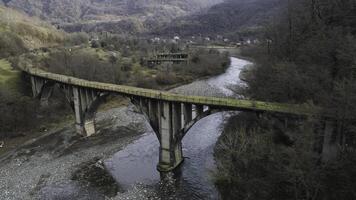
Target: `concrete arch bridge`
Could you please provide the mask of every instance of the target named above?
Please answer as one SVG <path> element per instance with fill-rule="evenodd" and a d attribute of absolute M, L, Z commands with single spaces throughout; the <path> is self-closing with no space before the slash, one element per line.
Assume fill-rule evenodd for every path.
<path fill-rule="evenodd" d="M 199 120 L 213 113 L 228 110 L 255 112 L 266 112 L 281 113 L 290 115 L 307 116 L 317 114 L 316 110 L 307 105 L 296 105 L 245 100 L 199 96 L 189 96 L 162 91 L 119 85 L 89 81 L 68 76 L 51 73 L 37 68 L 29 67 L 22 67 L 21 70 L 30 76 L 32 86 L 33 96 L 40 99 L 45 104 L 50 97 L 53 91 L 53 86 L 57 85 L 64 91 L 66 98 L 73 108 L 75 115 L 76 131 L 83 136 L 89 136 L 95 133 L 95 113 L 102 97 L 108 94 L 119 94 L 130 98 L 133 104 L 137 106 L 146 117 L 154 131 L 160 143 L 158 170 L 163 171 L 169 171 L 174 169 L 183 161 L 182 148 L 182 139 L 191 127 Z"/>

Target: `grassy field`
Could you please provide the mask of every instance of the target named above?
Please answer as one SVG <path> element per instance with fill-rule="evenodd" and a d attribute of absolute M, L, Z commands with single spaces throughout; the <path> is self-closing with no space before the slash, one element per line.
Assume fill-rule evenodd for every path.
<path fill-rule="evenodd" d="M 16 89 L 19 83 L 20 79 L 20 72 L 12 68 L 10 63 L 5 59 L 0 59 L 0 88 L 14 90 L 12 89 Z"/>

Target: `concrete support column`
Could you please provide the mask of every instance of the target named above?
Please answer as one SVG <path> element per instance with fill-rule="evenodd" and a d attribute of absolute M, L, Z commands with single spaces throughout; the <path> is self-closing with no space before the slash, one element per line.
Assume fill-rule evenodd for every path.
<path fill-rule="evenodd" d="M 31 82 L 33 97 L 36 98 L 40 95 L 43 87 L 45 83 L 45 81 L 37 77 L 33 76 L 31 76 Z"/>
<path fill-rule="evenodd" d="M 49 102 L 49 98 L 52 96 L 53 92 L 54 82 L 47 81 L 41 78 L 36 77 L 31 75 L 30 80 L 31 78 L 31 82 L 33 97 L 36 98 L 40 99 L 40 105 L 43 106 L 48 106 Z"/>
<path fill-rule="evenodd" d="M 75 117 L 76 125 L 75 123 L 77 133 L 84 136 L 86 135 L 84 124 L 84 113 L 82 108 L 83 108 L 81 99 L 80 90 L 78 87 L 73 87 L 73 93 L 74 107 Z"/>
<path fill-rule="evenodd" d="M 53 84 L 51 85 L 47 85 L 47 86 L 42 88 L 42 91 L 40 97 L 40 102 L 41 106 L 49 106 L 49 98 L 52 96 L 54 88 Z"/>
<path fill-rule="evenodd" d="M 183 162 L 182 149 L 181 141 L 179 136 L 181 128 L 181 105 L 179 104 L 168 102 L 160 102 L 160 108 L 161 112 L 160 117 L 159 128 L 160 152 L 158 168 L 159 171 L 165 172 L 173 170 Z"/>
<path fill-rule="evenodd" d="M 87 137 L 94 135 L 96 132 L 96 131 L 95 114 L 93 113 L 89 113 L 91 114 L 86 115 L 84 122 L 84 127 L 85 133 Z"/>
<path fill-rule="evenodd" d="M 73 94 L 74 108 L 76 124 L 76 130 L 78 134 L 88 137 L 96 133 L 95 126 L 95 113 L 92 109 L 95 96 L 92 95 L 92 91 L 87 89 L 75 87 L 73 87 Z"/>
<path fill-rule="evenodd" d="M 192 121 L 192 104 L 183 104 L 183 111 L 184 125 L 186 125 L 190 122 Z"/>
<path fill-rule="evenodd" d="M 163 171 L 167 171 L 171 170 L 172 166 L 171 143 L 172 139 L 172 130 L 171 123 L 172 125 L 171 110 L 171 104 L 168 102 L 160 102 L 161 115 L 160 116 L 160 125 L 159 129 L 160 139 L 160 149 L 159 153 L 160 153 L 159 159 L 158 170 Z"/>
<path fill-rule="evenodd" d="M 31 76 L 30 79 L 31 79 L 32 93 L 34 98 L 37 97 L 38 92 L 37 91 L 36 84 L 36 80 L 34 76 Z"/>
<path fill-rule="evenodd" d="M 182 127 L 182 117 L 181 119 L 182 112 L 182 108 L 180 103 L 172 103 L 172 126 L 173 136 L 172 147 L 174 151 L 174 166 L 176 166 L 181 165 L 179 164 L 183 162 L 182 141 L 181 143 L 182 135 L 182 131 L 181 133 Z"/>
<path fill-rule="evenodd" d="M 160 118 L 159 120 L 160 115 L 159 110 L 159 105 L 157 100 L 149 99 L 148 102 L 148 117 L 151 125 L 153 129 L 156 133 L 157 137 L 158 136 L 160 135 L 158 134 L 160 130 L 159 129 L 159 124 Z"/>

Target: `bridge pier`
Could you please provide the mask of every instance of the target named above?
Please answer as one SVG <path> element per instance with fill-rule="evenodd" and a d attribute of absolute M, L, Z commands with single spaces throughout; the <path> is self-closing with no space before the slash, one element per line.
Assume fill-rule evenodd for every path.
<path fill-rule="evenodd" d="M 95 126 L 95 114 L 96 110 L 99 105 L 101 96 L 100 92 L 96 92 L 90 89 L 81 88 L 77 87 L 72 87 L 73 94 L 74 108 L 76 124 L 76 130 L 78 134 L 89 137 L 90 136 L 96 133 Z"/>
<path fill-rule="evenodd" d="M 161 102 L 160 124 L 159 131 L 160 148 L 158 170 L 163 172 L 170 171 L 180 165 L 183 161 L 182 146 L 181 139 L 182 139 L 180 135 L 182 127 L 181 118 L 181 104 L 177 103 L 167 102 Z"/>
<path fill-rule="evenodd" d="M 49 85 L 43 88 L 42 91 L 40 98 L 40 104 L 42 107 L 46 107 L 49 106 L 49 100 L 53 93 L 54 89 L 54 84 L 50 84 L 52 85 Z"/>
<path fill-rule="evenodd" d="M 157 169 L 162 172 L 166 172 L 171 171 L 180 165 L 184 161 L 182 149 L 182 140 L 184 136 L 193 125 L 199 120 L 211 114 L 211 110 L 204 111 L 204 105 L 195 105 L 196 109 L 193 113 L 193 105 L 188 103 L 181 103 L 166 101 L 161 101 L 147 98 L 135 97 L 131 98 L 133 104 L 140 108 L 141 112 L 146 116 L 160 143 L 159 154 L 159 162 L 157 166 Z"/>
<path fill-rule="evenodd" d="M 83 107 L 82 104 L 80 92 L 78 87 L 73 87 L 73 99 L 74 103 L 75 121 L 75 125 L 77 133 L 81 135 L 85 135 L 86 134 L 84 124 L 84 114 L 82 108 Z"/>
<path fill-rule="evenodd" d="M 35 98 L 39 98 L 40 100 L 40 105 L 43 106 L 48 106 L 49 104 L 49 98 L 52 96 L 54 87 L 54 83 L 50 81 L 42 79 L 42 78 L 31 76 L 31 81 L 33 97 Z"/>
<path fill-rule="evenodd" d="M 133 103 L 137 106 L 141 108 L 141 110 L 149 120 L 150 124 L 157 136 L 160 143 L 159 156 L 159 162 L 157 166 L 157 169 L 162 172 L 166 172 L 171 171 L 180 165 L 184 161 L 182 149 L 182 139 L 189 130 L 196 122 L 212 113 L 210 109 L 204 110 L 204 105 L 195 105 L 195 112 L 193 112 L 193 105 L 189 103 L 181 103 L 165 101 L 159 101 L 151 99 L 146 99 L 145 101 L 141 98 L 133 98 Z"/>
<path fill-rule="evenodd" d="M 36 98 L 40 95 L 43 87 L 44 87 L 45 83 L 45 81 L 41 79 L 34 76 L 31 76 L 31 82 L 33 97 Z"/>

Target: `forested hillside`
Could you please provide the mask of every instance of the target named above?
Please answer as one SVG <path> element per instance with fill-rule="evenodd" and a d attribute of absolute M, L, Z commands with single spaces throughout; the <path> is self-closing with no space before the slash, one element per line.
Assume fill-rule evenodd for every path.
<path fill-rule="evenodd" d="M 355 131 L 356 95 L 356 0 L 290 0 L 279 12 L 279 16 L 265 26 L 266 42 L 258 46 L 245 48 L 243 55 L 253 58 L 256 63 L 255 67 L 244 75 L 249 87 L 245 91 L 245 95 L 253 99 L 278 102 L 299 103 L 305 103 L 322 107 L 321 115 L 313 118 L 298 120 L 284 116 L 268 115 L 258 116 L 245 114 L 232 118 L 219 142 L 216 155 L 219 161 L 219 171 L 216 182 L 225 199 L 308 199 L 321 200 L 356 199 L 355 187 L 356 177 Z M 333 128 L 329 135 L 326 131 L 329 123 Z"/>
<path fill-rule="evenodd" d="M 179 0 L 169 1 L 147 0 L 132 1 L 126 0 L 114 0 L 104 1 L 96 0 L 92 1 L 88 0 L 80 0 L 74 1 L 62 0 L 58 1 L 50 0 L 11 0 L 6 3 L 7 6 L 22 10 L 32 16 L 37 16 L 43 19 L 59 25 L 63 29 L 71 32 L 80 31 L 92 32 L 105 31 L 109 31 L 119 33 L 150 33 L 158 35 L 170 35 L 174 34 L 187 35 L 212 35 L 221 34 L 233 36 L 237 33 L 242 34 L 254 34 L 259 33 L 261 28 L 272 18 L 276 15 L 277 11 L 286 1 L 280 0 Z"/>
<path fill-rule="evenodd" d="M 158 33 L 169 34 L 194 35 L 198 34 L 207 35 L 214 35 L 219 34 L 232 36 L 237 33 L 245 33 L 250 35 L 260 31 L 260 29 L 276 15 L 278 11 L 283 5 L 286 2 L 282 0 L 228 0 L 220 4 L 213 6 L 206 12 L 184 17 L 179 18 L 167 26 L 162 28 Z"/>
<path fill-rule="evenodd" d="M 24 11 L 32 16 L 37 16 L 48 21 L 59 24 L 68 31 L 98 31 L 102 30 L 120 32 L 141 32 L 168 22 L 174 18 L 190 14 L 222 1 L 220 0 L 178 0 L 170 1 L 148 0 L 140 0 L 136 1 L 126 0 L 111 0 L 107 1 L 97 0 L 92 1 L 88 0 L 78 0 L 74 1 L 64 0 L 10 0 L 5 4 L 11 7 Z"/>

